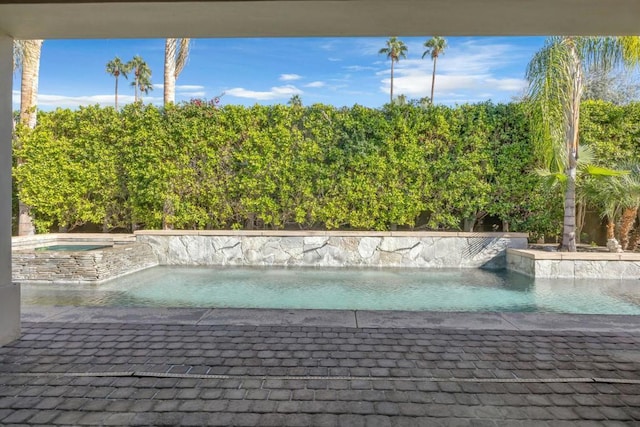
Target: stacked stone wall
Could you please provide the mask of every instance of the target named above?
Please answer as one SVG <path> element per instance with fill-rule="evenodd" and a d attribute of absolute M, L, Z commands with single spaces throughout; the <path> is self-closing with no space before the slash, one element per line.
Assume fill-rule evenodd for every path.
<path fill-rule="evenodd" d="M 162 265 L 234 265 L 257 266 L 273 265 L 284 266 L 345 267 L 461 268 L 480 268 L 501 269 L 506 267 L 506 248 L 527 248 L 527 235 L 514 233 L 473 233 L 359 232 L 246 232 L 173 232 L 146 231 L 136 233 L 138 242 L 150 244 Z"/>
<path fill-rule="evenodd" d="M 158 261 L 153 249 L 148 244 L 140 243 L 128 243 L 87 251 L 38 251 L 34 249 L 26 249 L 14 250 L 12 254 L 12 266 L 13 280 L 17 282 L 41 282 L 98 283 L 133 272 L 157 265 Z"/>

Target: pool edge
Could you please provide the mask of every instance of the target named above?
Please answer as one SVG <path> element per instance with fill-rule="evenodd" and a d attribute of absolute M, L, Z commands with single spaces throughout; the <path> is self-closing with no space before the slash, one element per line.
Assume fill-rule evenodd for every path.
<path fill-rule="evenodd" d="M 546 331 L 615 332 L 640 333 L 640 316 L 628 315 L 615 315 L 483 312 L 474 313 L 462 312 L 345 310 L 280 309 L 184 308 L 138 308 L 39 306 L 22 305 L 21 321 L 27 323 L 79 323 L 94 324 L 105 323 L 150 325 L 155 324 L 174 324 L 200 326 L 274 326 L 367 328 L 477 330 L 516 331 Z"/>

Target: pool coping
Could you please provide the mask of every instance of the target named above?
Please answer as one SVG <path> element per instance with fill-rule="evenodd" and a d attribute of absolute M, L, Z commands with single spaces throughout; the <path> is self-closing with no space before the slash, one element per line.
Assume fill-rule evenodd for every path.
<path fill-rule="evenodd" d="M 640 333 L 640 316 L 628 315 L 565 314 L 547 313 L 483 312 L 474 313 L 466 312 L 394 311 L 301 309 L 185 308 L 138 308 L 53 306 L 22 305 L 22 322 L 47 323 L 86 323 L 165 324 L 204 326 L 279 326 L 369 328 L 480 330 L 525 331 L 548 331 L 619 332 Z"/>
<path fill-rule="evenodd" d="M 499 232 L 473 232 L 451 231 L 412 231 L 408 230 L 394 231 L 373 231 L 351 230 L 135 230 L 133 236 L 228 236 L 239 237 L 243 236 L 286 237 L 401 237 L 454 237 L 477 238 L 489 237 L 494 238 L 529 238 L 529 233 Z"/>

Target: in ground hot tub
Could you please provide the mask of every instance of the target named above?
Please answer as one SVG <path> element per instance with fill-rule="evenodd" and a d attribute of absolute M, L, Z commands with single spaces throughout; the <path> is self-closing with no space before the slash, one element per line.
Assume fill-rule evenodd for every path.
<path fill-rule="evenodd" d="M 80 283 L 95 284 L 157 265 L 157 257 L 148 244 L 137 243 L 133 235 L 73 234 L 49 234 L 23 237 L 14 237 L 12 241 L 12 273 L 14 282 L 37 283 Z"/>

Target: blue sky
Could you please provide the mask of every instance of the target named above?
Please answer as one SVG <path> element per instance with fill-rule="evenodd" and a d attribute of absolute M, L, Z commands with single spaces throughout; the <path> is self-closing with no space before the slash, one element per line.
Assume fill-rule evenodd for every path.
<path fill-rule="evenodd" d="M 305 104 L 322 103 L 344 106 L 360 105 L 378 107 L 389 101 L 389 60 L 378 54 L 387 37 L 371 38 L 273 38 L 251 39 L 193 39 L 189 62 L 177 82 L 177 101 L 187 101 L 192 98 L 210 99 L 224 93 L 220 104 L 240 104 L 244 105 L 285 103 L 297 93 Z M 142 56 L 152 69 L 152 81 L 157 88 L 144 98 L 145 102 L 162 103 L 164 39 L 147 39 L 143 40 L 45 40 L 42 51 L 38 102 L 41 109 L 48 110 L 58 107 L 75 108 L 79 105 L 114 105 L 114 79 L 105 72 L 106 63 L 117 55 L 126 62 L 136 55 Z M 448 50 L 438 59 L 434 102 L 449 105 L 486 101 L 507 102 L 522 94 L 525 87 L 524 74 L 528 61 L 544 42 L 543 37 L 448 37 Z M 411 100 L 429 95 L 432 67 L 430 58 L 421 59 L 427 37 L 400 37 L 408 46 L 408 56 L 396 64 L 394 95 L 404 94 Z M 127 85 L 131 82 L 120 80 L 119 103 L 133 102 L 133 89 Z M 20 76 L 18 72 L 14 76 L 14 88 L 19 89 Z M 18 108 L 18 92 L 14 90 L 14 108 Z"/>

